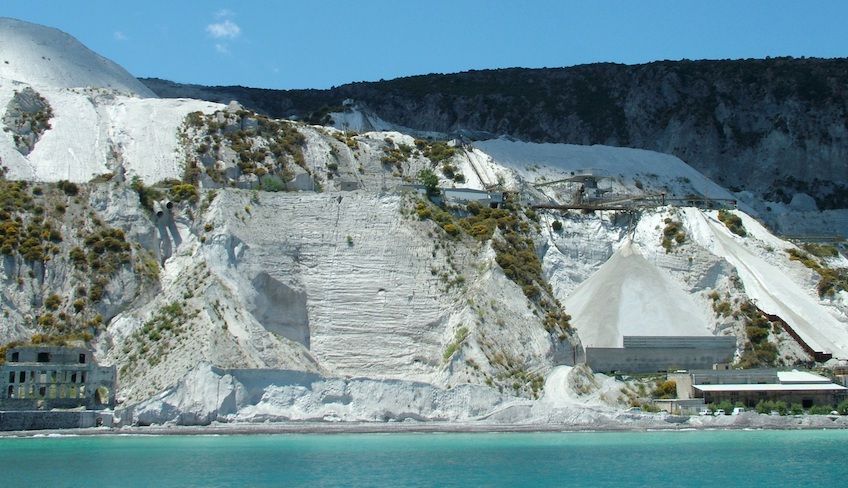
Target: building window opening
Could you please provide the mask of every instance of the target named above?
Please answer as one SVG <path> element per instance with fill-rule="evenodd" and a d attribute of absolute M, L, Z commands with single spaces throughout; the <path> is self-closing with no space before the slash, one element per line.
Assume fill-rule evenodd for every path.
<path fill-rule="evenodd" d="M 802 408 L 807 409 L 811 408 L 813 405 L 813 400 L 809 398 L 804 398 L 806 399 L 802 399 Z"/>
<path fill-rule="evenodd" d="M 19 374 L 19 383 L 24 383 L 26 378 L 26 372 L 24 371 L 20 371 Z"/>
<path fill-rule="evenodd" d="M 85 372 L 81 372 L 80 375 L 80 383 L 85 383 Z"/>
<path fill-rule="evenodd" d="M 15 383 L 15 372 L 10 372 L 9 375 L 9 383 Z"/>
<path fill-rule="evenodd" d="M 110 394 L 109 389 L 103 386 L 99 386 L 95 391 L 95 401 L 97 405 L 108 405 L 109 401 Z"/>
<path fill-rule="evenodd" d="M 46 363 L 50 361 L 50 353 L 48 352 L 39 352 L 37 355 L 37 362 L 42 363 Z"/>
<path fill-rule="evenodd" d="M 72 373 L 70 382 L 72 383 L 76 383 L 76 377 L 77 377 L 76 373 Z"/>
<path fill-rule="evenodd" d="M 13 398 L 14 388 L 14 387 L 10 385 L 8 388 L 8 392 L 7 394 L 8 398 Z"/>
<path fill-rule="evenodd" d="M 85 364 L 86 362 L 86 355 L 84 354 L 79 354 L 79 363 L 81 364 Z"/>
<path fill-rule="evenodd" d="M 19 352 L 13 352 L 11 355 L 10 362 L 19 362 Z"/>
<path fill-rule="evenodd" d="M 46 395 L 46 387 L 44 386 L 40 387 L 39 387 L 38 391 L 39 397 L 44 398 Z"/>

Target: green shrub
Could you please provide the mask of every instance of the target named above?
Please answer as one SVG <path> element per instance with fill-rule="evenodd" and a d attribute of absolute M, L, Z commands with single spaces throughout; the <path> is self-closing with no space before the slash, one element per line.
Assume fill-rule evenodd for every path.
<path fill-rule="evenodd" d="M 426 168 L 419 171 L 418 178 L 421 184 L 425 186 L 428 195 L 433 196 L 438 194 L 438 186 L 439 180 L 435 173 L 431 170 Z"/>
<path fill-rule="evenodd" d="M 64 180 L 60 180 L 57 185 L 66 195 L 71 196 L 76 196 L 79 192 L 79 188 L 77 184 Z"/>
<path fill-rule="evenodd" d="M 552 224 L 552 229 L 556 232 L 561 232 L 563 228 L 563 227 L 562 223 L 558 220 L 555 220 Z"/>
<path fill-rule="evenodd" d="M 424 156 L 429 159 L 434 163 L 439 163 L 453 157 L 456 152 L 455 148 L 451 147 L 444 141 L 434 141 L 421 148 Z M 416 141 L 416 146 L 418 146 L 418 141 Z"/>
<path fill-rule="evenodd" d="M 666 252 L 669 253 L 672 251 L 673 243 L 681 244 L 685 241 L 686 235 L 684 230 L 682 230 L 682 223 L 666 217 L 665 222 L 666 226 L 663 230 L 663 235 L 661 239 L 661 243 Z"/>
<path fill-rule="evenodd" d="M 455 333 L 454 341 L 449 344 L 443 354 L 443 359 L 447 362 L 454 354 L 454 353 L 460 349 L 461 345 L 465 340 L 468 335 L 468 329 L 464 326 L 460 326 Z"/>
<path fill-rule="evenodd" d="M 169 193 L 172 200 L 176 202 L 187 202 L 195 205 L 199 199 L 199 191 L 194 185 L 186 183 L 179 183 L 181 184 L 176 184 L 171 187 Z"/>
<path fill-rule="evenodd" d="M 776 346 L 768 341 L 768 337 L 773 328 L 771 322 L 750 302 L 744 302 L 740 307 L 739 312 L 744 319 L 745 330 L 748 340 L 744 347 L 743 352 L 737 364 L 740 368 L 769 367 L 775 366 L 778 358 L 778 351 Z"/>
<path fill-rule="evenodd" d="M 715 301 L 713 304 L 713 309 L 716 314 L 720 316 L 725 317 L 729 316 L 732 312 L 731 303 L 727 301 Z"/>
<path fill-rule="evenodd" d="M 789 411 L 789 409 L 784 401 L 776 401 L 767 400 L 765 401 L 761 401 L 757 404 L 755 408 L 758 413 L 764 414 L 768 414 L 774 411 L 778 412 L 781 415 L 786 415 Z"/>
<path fill-rule="evenodd" d="M 456 168 L 452 165 L 448 163 L 446 163 L 442 165 L 442 171 L 445 176 L 449 179 L 453 179 L 455 175 Z"/>
<path fill-rule="evenodd" d="M 393 165 L 400 169 L 402 168 L 402 163 L 408 160 L 412 150 L 410 146 L 401 144 L 396 147 L 394 145 L 382 147 L 384 154 L 381 159 L 382 164 Z"/>
<path fill-rule="evenodd" d="M 668 399 L 677 398 L 677 386 L 675 380 L 666 380 L 661 382 L 658 381 L 657 385 L 652 393 L 652 398 Z"/>
<path fill-rule="evenodd" d="M 718 219 L 733 233 L 743 237 L 747 237 L 747 232 L 744 226 L 741 218 L 737 215 L 725 209 L 718 210 Z"/>
<path fill-rule="evenodd" d="M 814 405 L 807 411 L 811 415 L 826 415 L 833 411 L 834 409 L 832 405 Z"/>
<path fill-rule="evenodd" d="M 271 192 L 277 192 L 284 191 L 286 187 L 285 183 L 278 177 L 274 175 L 265 175 L 261 180 L 261 186 L 263 190 Z"/>
<path fill-rule="evenodd" d="M 145 186 L 142 180 L 138 176 L 134 176 L 131 182 L 131 187 L 138 195 L 141 206 L 145 209 L 151 212 L 153 211 L 153 205 L 155 201 L 163 198 L 164 196 L 160 191 L 153 188 Z"/>
<path fill-rule="evenodd" d="M 540 260 L 536 254 L 533 242 L 528 238 L 522 237 L 515 233 L 506 234 L 503 240 L 498 239 L 493 241 L 492 245 L 496 253 L 496 261 L 503 270 L 506 276 L 520 286 L 528 298 L 532 301 L 538 298 L 538 288 L 536 284 L 543 281 L 541 273 L 542 269 Z"/>
<path fill-rule="evenodd" d="M 61 297 L 56 293 L 50 295 L 45 299 L 44 304 L 45 307 L 51 310 L 56 310 L 61 305 L 62 301 Z"/>
<path fill-rule="evenodd" d="M 185 119 L 186 124 L 192 127 L 199 128 L 204 125 L 204 115 L 201 111 L 196 111 L 188 114 Z"/>
<path fill-rule="evenodd" d="M 805 250 L 811 254 L 820 258 L 826 258 L 837 257 L 839 253 L 836 247 L 832 245 L 813 243 L 807 243 L 803 245 Z"/>
<path fill-rule="evenodd" d="M 734 404 L 728 400 L 724 400 L 716 404 L 715 404 L 713 409 L 714 411 L 720 409 L 724 410 L 724 415 L 731 415 L 734 408 Z"/>
<path fill-rule="evenodd" d="M 448 234 L 452 236 L 456 236 L 459 234 L 460 230 L 457 226 L 452 223 L 448 223 L 450 224 L 446 224 L 443 228 Z"/>
<path fill-rule="evenodd" d="M 830 268 L 823 264 L 821 264 L 811 255 L 793 248 L 786 250 L 790 260 L 797 261 L 803 264 L 808 268 L 816 272 L 820 276 L 820 280 L 817 286 L 817 290 L 820 297 L 832 295 L 838 291 L 848 289 L 848 270 L 842 268 L 836 269 Z"/>

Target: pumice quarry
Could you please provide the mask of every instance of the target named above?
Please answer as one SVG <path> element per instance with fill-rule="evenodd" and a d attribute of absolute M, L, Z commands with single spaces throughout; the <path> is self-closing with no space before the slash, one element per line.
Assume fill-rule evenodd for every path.
<path fill-rule="evenodd" d="M 699 134 L 695 142 L 669 129 L 661 139 L 682 147 L 692 142 L 692 161 L 641 143 L 638 115 L 659 101 L 629 99 L 626 116 L 610 137 L 556 138 L 569 126 L 581 132 L 599 113 L 578 110 L 541 138 L 525 126 L 460 115 L 482 102 L 456 99 L 458 117 L 444 118 L 434 108 L 455 102 L 425 98 L 419 107 L 394 91 L 384 107 L 362 86 L 334 89 L 312 111 L 281 103 L 283 114 L 270 111 L 250 97 L 134 76 L 62 31 L 18 20 L 0 17 L 0 431 L 71 429 L 154 432 L 194 428 L 206 432 L 259 429 L 462 430 L 582 430 L 716 428 L 847 428 L 848 419 L 848 204 L 843 205 L 848 128 L 844 65 L 816 80 L 825 103 L 790 85 L 782 100 L 769 98 L 771 127 Z M 806 102 L 835 115 L 807 131 L 830 142 L 803 143 L 819 160 L 791 166 L 780 155 L 794 154 L 800 130 L 791 117 Z M 681 132 L 690 123 L 668 111 L 667 126 Z M 702 149 L 709 142 L 733 139 L 732 151 Z M 718 119 L 733 112 L 719 101 Z"/>

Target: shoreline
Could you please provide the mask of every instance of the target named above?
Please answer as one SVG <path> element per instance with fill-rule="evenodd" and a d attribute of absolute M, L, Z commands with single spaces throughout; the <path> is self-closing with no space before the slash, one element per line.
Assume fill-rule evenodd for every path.
<path fill-rule="evenodd" d="M 756 414 L 755 416 L 740 416 L 733 422 L 714 422 L 711 417 L 705 422 L 667 422 L 657 419 L 644 419 L 648 421 L 575 424 L 538 423 L 510 424 L 472 422 L 319 422 L 305 421 L 246 423 L 215 423 L 203 426 L 158 425 L 152 426 L 130 426 L 114 428 L 106 427 L 12 431 L 0 431 L 0 438 L 24 438 L 64 436 L 188 436 L 247 435 L 293 435 L 302 434 L 319 435 L 348 434 L 386 434 L 405 433 L 428 434 L 543 433 L 668 432 L 683 432 L 721 430 L 725 431 L 776 430 L 848 430 L 848 417 L 833 418 L 828 416 L 776 417 Z"/>

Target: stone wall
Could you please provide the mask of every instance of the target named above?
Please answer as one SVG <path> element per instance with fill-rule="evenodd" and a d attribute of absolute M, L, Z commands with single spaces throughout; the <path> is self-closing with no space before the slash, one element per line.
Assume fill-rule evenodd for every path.
<path fill-rule="evenodd" d="M 100 426 L 112 427 L 113 423 L 113 417 L 111 412 L 93 411 L 0 411 L 0 431 L 59 429 L 86 428 Z"/>

